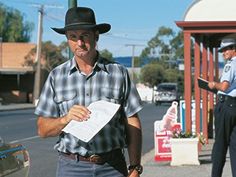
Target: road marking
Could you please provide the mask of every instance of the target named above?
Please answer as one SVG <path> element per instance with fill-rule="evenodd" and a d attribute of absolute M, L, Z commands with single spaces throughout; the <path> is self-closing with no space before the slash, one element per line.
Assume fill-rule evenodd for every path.
<path fill-rule="evenodd" d="M 10 144 L 17 143 L 22 142 L 20 141 L 25 141 L 39 138 L 39 136 L 32 136 L 34 137 L 30 137 L 17 140 L 11 141 Z"/>

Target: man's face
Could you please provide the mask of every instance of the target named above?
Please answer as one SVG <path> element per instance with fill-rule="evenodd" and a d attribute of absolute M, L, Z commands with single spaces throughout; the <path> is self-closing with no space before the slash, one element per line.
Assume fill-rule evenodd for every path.
<path fill-rule="evenodd" d="M 74 55 L 80 58 L 82 58 L 88 56 L 89 56 L 90 53 L 94 52 L 95 49 L 96 51 L 96 42 L 97 36 L 98 34 L 91 30 L 72 30 L 66 32 L 66 36 L 68 41 L 69 46 Z"/>
<path fill-rule="evenodd" d="M 230 59 L 235 55 L 235 51 L 234 47 L 230 46 L 232 47 L 225 47 L 227 48 L 223 49 L 222 54 L 225 60 L 229 60 Z"/>

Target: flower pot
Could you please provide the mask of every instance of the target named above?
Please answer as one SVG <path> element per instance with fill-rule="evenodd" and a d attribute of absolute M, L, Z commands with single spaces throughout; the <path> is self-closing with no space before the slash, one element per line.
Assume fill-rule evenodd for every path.
<path fill-rule="evenodd" d="M 172 138 L 170 139 L 171 147 L 171 155 L 172 157 L 170 165 L 172 166 L 187 165 L 200 165 L 200 163 L 198 159 L 198 145 L 199 139 L 197 138 Z"/>

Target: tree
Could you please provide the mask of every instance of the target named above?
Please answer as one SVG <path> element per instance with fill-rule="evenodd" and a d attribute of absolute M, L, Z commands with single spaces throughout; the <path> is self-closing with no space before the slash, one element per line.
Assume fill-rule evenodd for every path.
<path fill-rule="evenodd" d="M 179 90 L 182 94 L 183 93 L 184 83 L 184 74 L 183 72 L 176 69 L 169 69 L 165 70 L 165 79 L 164 77 L 165 82 L 171 82 L 178 83 Z"/>
<path fill-rule="evenodd" d="M 184 57 L 184 51 L 183 32 L 181 31 L 177 32 L 177 34 L 170 28 L 162 26 L 158 30 L 157 34 L 149 41 L 147 46 L 142 52 L 140 56 L 140 58 L 149 58 L 150 61 L 156 60 L 157 61 L 161 61 L 166 63 L 166 67 L 176 68 L 177 66 L 177 60 L 179 59 L 183 59 Z"/>
<path fill-rule="evenodd" d="M 152 63 L 145 65 L 141 70 L 141 81 L 147 85 L 151 87 L 153 87 L 157 85 L 162 82 L 164 77 L 165 71 L 164 67 L 161 64 L 157 63 Z"/>
<path fill-rule="evenodd" d="M 140 77 L 142 82 L 149 86 L 153 88 L 155 86 L 163 82 L 171 82 L 178 83 L 178 86 L 181 93 L 183 93 L 184 87 L 184 73 L 176 69 L 165 69 L 165 64 L 164 66 L 162 62 L 159 61 L 157 62 L 153 62 L 146 65 L 141 69 L 141 73 Z"/>
<path fill-rule="evenodd" d="M 171 49 L 174 55 L 174 58 L 179 59 L 183 59 L 184 57 L 184 47 L 183 36 L 183 32 L 181 31 L 179 31 L 175 37 L 170 41 Z"/>
<path fill-rule="evenodd" d="M 161 26 L 158 30 L 156 35 L 148 41 L 148 45 L 147 46 L 142 52 L 140 56 L 140 58 L 143 62 L 140 63 L 144 63 L 144 59 L 145 60 L 148 60 L 150 64 L 153 63 L 160 65 L 158 68 L 155 65 L 153 70 L 158 70 L 162 67 L 163 72 L 159 72 L 159 75 L 155 74 L 154 74 L 150 71 L 141 72 L 141 78 L 143 79 L 144 83 L 148 82 L 148 84 L 152 86 L 162 82 L 177 82 L 182 92 L 183 90 L 184 80 L 184 76 L 183 72 L 179 71 L 177 67 L 177 60 L 179 59 L 183 59 L 184 57 L 184 50 L 183 33 L 184 32 L 180 31 L 176 33 L 171 29 L 167 27 Z M 148 70 L 152 67 L 148 66 L 150 67 L 144 67 L 143 70 Z M 142 74 L 146 74 L 143 77 Z M 148 72 L 149 74 L 151 76 L 148 76 Z M 150 79 L 147 78 L 150 77 Z"/>
<path fill-rule="evenodd" d="M 33 23 L 28 22 L 24 22 L 24 15 L 19 11 L 15 9 L 7 7 L 1 3 L 0 4 L 0 37 L 2 37 L 2 41 L 5 42 L 28 42 L 30 41 L 31 33 L 34 27 Z"/>
<path fill-rule="evenodd" d="M 59 46 L 60 50 L 61 48 L 61 53 L 64 58 L 68 58 L 68 60 L 70 56 L 69 55 L 70 50 L 68 44 L 68 42 L 66 41 L 65 41 L 61 42 L 61 44 Z"/>
<path fill-rule="evenodd" d="M 65 57 L 65 53 L 62 51 L 65 51 L 67 47 L 64 43 L 62 43 L 58 46 L 57 46 L 50 41 L 45 41 L 47 42 L 43 42 L 42 45 L 41 60 L 42 68 L 46 69 L 48 72 L 52 70 L 52 69 L 66 60 L 67 60 L 67 57 Z M 31 50 L 27 56 L 25 57 L 25 61 L 24 65 L 29 66 L 33 66 L 34 64 L 34 60 L 36 52 L 36 46 L 35 48 Z"/>
<path fill-rule="evenodd" d="M 99 51 L 99 52 L 102 57 L 107 59 L 111 61 L 114 61 L 113 57 L 111 51 L 110 53 L 107 49 L 103 49 L 105 50 Z"/>
<path fill-rule="evenodd" d="M 168 56 L 164 54 L 170 54 L 171 52 L 170 42 L 169 41 L 173 38 L 175 34 L 171 28 L 168 28 L 163 26 L 161 27 L 160 27 L 157 33 L 148 43 L 148 47 L 147 47 L 143 50 L 141 54 L 141 58 L 149 57 L 150 58 L 157 58 L 160 60 L 164 60 L 168 59 Z"/>
<path fill-rule="evenodd" d="M 140 57 L 134 57 L 134 67 L 141 67 L 142 63 L 140 62 L 142 62 Z"/>

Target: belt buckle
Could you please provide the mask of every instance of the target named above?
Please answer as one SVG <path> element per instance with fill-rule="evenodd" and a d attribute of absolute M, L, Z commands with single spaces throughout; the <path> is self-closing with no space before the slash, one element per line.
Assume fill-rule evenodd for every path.
<path fill-rule="evenodd" d="M 102 156 L 96 155 L 98 154 L 94 154 L 90 156 L 89 159 L 90 162 L 98 164 L 103 164 L 104 162 L 101 157 Z"/>
<path fill-rule="evenodd" d="M 219 98 L 218 98 L 220 102 L 226 101 L 225 100 L 225 96 L 221 95 L 219 95 Z"/>

